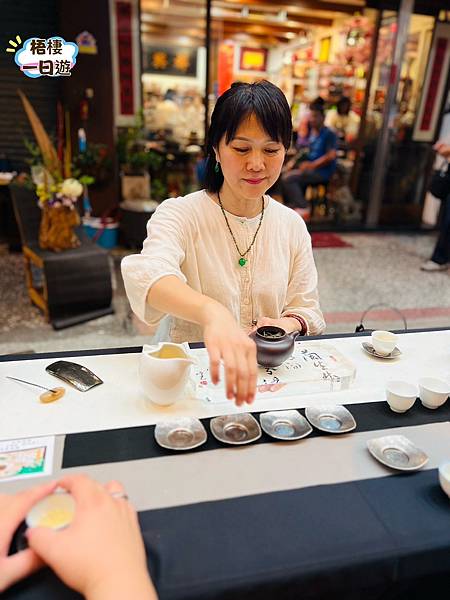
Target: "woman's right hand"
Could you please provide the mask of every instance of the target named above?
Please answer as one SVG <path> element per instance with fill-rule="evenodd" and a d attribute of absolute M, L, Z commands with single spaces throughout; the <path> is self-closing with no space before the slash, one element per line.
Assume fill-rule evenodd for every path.
<path fill-rule="evenodd" d="M 31 528 L 26 532 L 29 545 L 55 572 L 66 584 L 85 596 L 89 600 L 95 600 L 127 598 L 152 600 L 157 597 L 148 573 L 145 551 L 138 523 L 136 512 L 124 497 L 122 486 L 116 482 L 111 482 L 104 487 L 99 483 L 83 475 L 67 476 L 57 483 L 74 496 L 76 506 L 74 520 L 65 530 L 55 531 L 49 528 Z"/>
<path fill-rule="evenodd" d="M 234 399 L 237 406 L 247 403 L 252 403 L 255 398 L 257 377 L 256 346 L 254 342 L 238 324 L 229 311 L 219 303 L 211 302 L 205 309 L 205 317 L 203 325 L 204 342 L 209 355 L 211 379 L 214 384 L 219 383 L 219 368 L 222 360 L 225 371 L 225 379 L 226 395 L 228 399 Z"/>

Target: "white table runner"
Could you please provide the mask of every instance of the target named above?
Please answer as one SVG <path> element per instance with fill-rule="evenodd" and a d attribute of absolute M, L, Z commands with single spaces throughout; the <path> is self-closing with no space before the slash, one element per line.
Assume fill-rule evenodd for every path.
<path fill-rule="evenodd" d="M 85 393 L 81 393 L 68 386 L 66 395 L 59 401 L 49 404 L 40 404 L 38 390 L 6 379 L 6 374 L 51 387 L 58 381 L 45 372 L 45 367 L 56 360 L 51 358 L 0 363 L 0 440 L 26 437 L 111 429 L 153 424 L 177 416 L 195 416 L 202 418 L 228 413 L 302 407 L 323 402 L 347 404 L 385 400 L 384 390 L 386 382 L 391 379 L 403 379 L 416 383 L 421 376 L 429 375 L 450 379 L 450 330 L 405 334 L 399 335 L 398 346 L 402 352 L 401 358 L 394 360 L 373 359 L 362 350 L 361 343 L 368 339 L 363 337 L 324 339 L 324 344 L 332 345 L 356 366 L 356 377 L 349 390 L 307 394 L 300 393 L 281 397 L 275 392 L 259 393 L 253 406 L 237 408 L 231 402 L 217 403 L 207 403 L 189 394 L 178 403 L 169 407 L 159 407 L 147 402 L 140 388 L 137 372 L 139 354 L 126 354 L 83 356 L 74 356 L 72 360 L 86 366 L 101 377 L 105 383 Z"/>

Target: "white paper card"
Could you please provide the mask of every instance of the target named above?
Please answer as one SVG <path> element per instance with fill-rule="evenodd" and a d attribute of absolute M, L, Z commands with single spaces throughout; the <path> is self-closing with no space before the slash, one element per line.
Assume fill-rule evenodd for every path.
<path fill-rule="evenodd" d="M 0 483 L 7 481 L 51 475 L 53 467 L 54 443 L 55 439 L 53 435 L 52 437 L 38 437 L 22 439 L 7 440 L 0 442 Z"/>

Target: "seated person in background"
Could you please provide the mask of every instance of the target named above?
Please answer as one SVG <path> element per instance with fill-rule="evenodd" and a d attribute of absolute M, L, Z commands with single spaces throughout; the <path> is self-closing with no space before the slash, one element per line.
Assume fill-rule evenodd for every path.
<path fill-rule="evenodd" d="M 320 95 L 307 106 L 306 110 L 303 109 L 299 118 L 294 135 L 294 140 L 295 144 L 290 148 L 290 154 L 293 154 L 293 159 L 286 162 L 286 164 L 283 168 L 282 172 L 292 169 L 297 166 L 301 159 L 306 157 L 308 151 L 309 141 L 311 133 L 310 117 L 311 107 L 317 106 L 324 111 L 325 101 Z M 268 194 L 279 202 L 284 204 L 282 178 L 281 174 L 274 185 L 268 190 Z"/>
<path fill-rule="evenodd" d="M 53 482 L 34 487 L 14 495 L 0 494 L 0 595 L 9 587 L 45 566 L 49 566 L 64 583 L 81 594 L 88 600 L 157 600 L 157 596 L 149 575 L 144 547 L 135 510 L 129 503 L 123 488 L 118 482 L 110 482 L 104 486 L 83 475 L 75 475 Z M 44 527 L 27 529 L 26 536 L 29 547 L 9 556 L 8 551 L 14 533 L 34 505 L 55 490 L 57 486 L 64 488 L 75 498 L 76 510 L 73 521 L 63 530 L 57 531 Z"/>
<path fill-rule="evenodd" d="M 299 149 L 309 146 L 309 139 L 311 131 L 310 120 L 310 115 L 311 107 L 317 106 L 323 110 L 325 109 L 325 100 L 320 96 L 319 96 L 311 102 L 308 107 L 307 111 L 304 111 L 300 118 L 297 128 L 297 136 L 295 144 L 296 148 Z"/>
<path fill-rule="evenodd" d="M 153 112 L 153 121 L 148 125 L 152 131 L 161 131 L 170 130 L 173 132 L 179 122 L 181 113 L 180 108 L 176 101 L 176 94 L 174 90 L 168 89 L 165 94 L 163 100 L 156 105 Z"/>
<path fill-rule="evenodd" d="M 307 202 L 304 195 L 307 186 L 311 184 L 327 184 L 336 169 L 336 149 L 337 141 L 336 136 L 328 127 L 324 126 L 324 109 L 314 103 L 310 107 L 310 114 L 309 119 L 310 131 L 307 150 L 302 149 L 299 154 L 286 164 L 282 182 L 283 194 L 286 204 L 294 208 L 307 209 Z M 297 160 L 301 160 L 300 165 L 296 167 Z"/>
<path fill-rule="evenodd" d="M 351 102 L 348 97 L 342 96 L 336 104 L 336 109 L 330 109 L 327 113 L 325 121 L 325 125 L 331 129 L 348 144 L 351 144 L 358 136 L 360 122 L 360 118 L 358 114 L 351 110 Z"/>

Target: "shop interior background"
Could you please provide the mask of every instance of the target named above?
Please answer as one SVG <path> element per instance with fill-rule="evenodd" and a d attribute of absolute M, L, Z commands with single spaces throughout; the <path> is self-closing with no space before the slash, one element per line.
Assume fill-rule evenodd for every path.
<path fill-rule="evenodd" d="M 282 88 L 291 105 L 294 127 L 298 129 L 309 102 L 321 95 L 331 112 L 342 94 L 350 98 L 357 129 L 352 140 L 341 139 L 337 173 L 328 186 L 306 191 L 312 210 L 308 225 L 311 232 L 343 235 L 344 245 L 338 250 L 315 246 L 322 303 L 331 331 L 353 331 L 365 309 L 375 304 L 399 309 L 412 326 L 445 325 L 449 316 L 442 304 L 448 278 L 417 284 L 421 262 L 431 253 L 440 206 L 426 193 L 435 160 L 433 141 L 450 133 L 450 106 L 447 77 L 450 41 L 439 72 L 433 73 L 436 38 L 450 40 L 450 7 L 446 14 L 441 1 L 341 0 L 264 1 L 204 0 L 96 0 L 41 0 L 16 3 L 0 0 L 3 49 L 0 53 L 0 170 L 26 174 L 36 160 L 34 136 L 16 90 L 24 91 L 53 141 L 58 144 L 58 121 L 63 113 L 72 150 L 96 181 L 89 186 L 90 230 L 95 236 L 106 218 L 112 221 L 107 231 L 114 289 L 114 315 L 55 332 L 28 296 L 19 234 L 6 184 L 0 186 L 0 315 L 1 352 L 55 348 L 130 345 L 149 339 L 134 326 L 118 269 L 122 255 L 140 250 L 148 220 L 160 201 L 200 188 L 205 132 L 217 97 L 234 81 L 269 80 Z M 20 72 L 4 49 L 18 33 L 23 40 L 36 35 L 45 38 L 56 34 L 85 46 L 70 77 L 29 79 Z M 390 308 L 382 308 L 386 327 L 401 328 L 404 321 Z M 427 132 L 420 131 L 425 107 L 432 116 Z M 435 89 L 430 88 L 430 73 L 435 75 Z M 89 152 L 79 152 L 84 138 Z M 349 231 L 354 237 L 345 248 Z"/>

